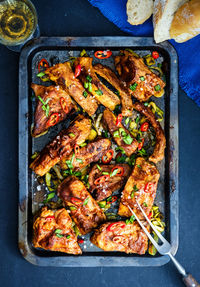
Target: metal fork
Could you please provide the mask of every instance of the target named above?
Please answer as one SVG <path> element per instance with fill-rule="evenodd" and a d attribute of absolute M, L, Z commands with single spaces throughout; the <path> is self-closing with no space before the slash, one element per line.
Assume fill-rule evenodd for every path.
<path fill-rule="evenodd" d="M 171 253 L 171 246 L 169 242 L 159 233 L 155 227 L 148 218 L 146 214 L 136 199 L 136 202 L 139 208 L 143 214 L 146 220 L 149 224 L 160 240 L 161 240 L 162 244 L 160 245 L 157 243 L 148 231 L 132 209 L 129 205 L 127 205 L 131 212 L 133 214 L 143 230 L 148 237 L 149 239 L 157 250 L 161 255 L 168 255 L 171 259 L 181 275 L 184 283 L 187 287 L 200 287 L 200 285 L 194 278 L 191 274 L 185 272 L 187 271 L 183 268 L 183 267 L 175 258 Z"/>

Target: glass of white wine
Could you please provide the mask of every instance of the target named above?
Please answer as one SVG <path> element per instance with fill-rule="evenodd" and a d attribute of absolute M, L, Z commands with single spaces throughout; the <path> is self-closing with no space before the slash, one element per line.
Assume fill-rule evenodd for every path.
<path fill-rule="evenodd" d="M 27 0 L 0 0 L 0 43 L 6 45 L 10 49 L 16 51 L 20 51 L 22 47 L 27 41 L 36 36 L 37 38 L 39 35 L 39 31 L 37 19 L 37 15 L 36 10 L 31 1 Z"/>

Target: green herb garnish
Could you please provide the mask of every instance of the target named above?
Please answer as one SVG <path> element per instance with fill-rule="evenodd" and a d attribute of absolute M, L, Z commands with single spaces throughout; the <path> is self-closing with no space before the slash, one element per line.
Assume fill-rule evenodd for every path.
<path fill-rule="evenodd" d="M 72 138 L 76 137 L 75 136 L 75 134 L 73 133 L 69 133 L 69 137 Z"/>
<path fill-rule="evenodd" d="M 138 153 L 143 156 L 146 156 L 147 154 L 146 150 L 143 148 L 140 150 L 138 150 Z"/>
<path fill-rule="evenodd" d="M 126 144 L 131 145 L 133 141 L 133 139 L 129 134 L 125 136 L 124 135 L 123 140 Z"/>
<path fill-rule="evenodd" d="M 52 193 L 47 194 L 47 196 L 45 200 L 42 202 L 46 203 L 50 200 L 55 197 L 55 192 L 50 192 Z"/>
<path fill-rule="evenodd" d="M 68 239 L 72 236 L 69 235 L 67 235 L 66 238 Z"/>
<path fill-rule="evenodd" d="M 41 72 L 37 74 L 37 77 L 42 77 L 46 74 L 43 72 Z"/>
<path fill-rule="evenodd" d="M 146 102 L 145 101 L 144 106 L 147 106 L 147 108 L 149 104 L 150 103 Z"/>
<path fill-rule="evenodd" d="M 135 83 L 129 86 L 131 87 L 129 87 L 132 91 L 136 91 L 135 90 L 138 84 L 136 83 Z"/>
<path fill-rule="evenodd" d="M 77 162 L 82 164 L 83 162 L 83 160 L 79 158 L 76 158 L 76 160 Z"/>
<path fill-rule="evenodd" d="M 158 84 L 154 87 L 155 91 L 160 91 L 161 89 L 160 85 Z"/>
<path fill-rule="evenodd" d="M 88 91 L 91 92 L 92 92 L 92 84 L 90 83 L 88 83 Z"/>
<path fill-rule="evenodd" d="M 141 168 L 141 165 L 137 165 L 138 168 Z"/>
<path fill-rule="evenodd" d="M 133 188 L 135 192 L 139 190 L 135 184 Z"/>
<path fill-rule="evenodd" d="M 92 77 L 89 75 L 87 75 L 86 79 L 90 84 L 92 81 Z"/>
<path fill-rule="evenodd" d="M 140 79 L 142 81 L 146 80 L 145 79 L 144 76 L 141 76 Z"/>
<path fill-rule="evenodd" d="M 87 145 L 88 144 L 84 142 L 84 143 L 78 145 L 81 147 L 83 147 Z"/>
<path fill-rule="evenodd" d="M 104 94 L 103 93 L 101 89 L 97 89 L 99 90 L 95 90 L 95 93 L 100 96 Z"/>
<path fill-rule="evenodd" d="M 68 165 L 69 169 L 73 169 L 73 162 L 75 155 L 75 153 L 73 153 L 71 160 L 66 160 L 66 164 Z"/>
<path fill-rule="evenodd" d="M 128 117 L 127 117 L 125 121 L 125 123 L 127 126 L 130 120 Z"/>
<path fill-rule="evenodd" d="M 56 236 L 60 238 L 64 237 L 65 236 L 61 234 L 62 232 L 62 230 L 60 229 L 56 229 L 54 233 L 55 233 Z"/>
<path fill-rule="evenodd" d="M 135 121 L 137 124 L 140 120 L 140 117 L 138 115 Z"/>
<path fill-rule="evenodd" d="M 76 210 L 78 209 L 74 206 L 71 206 L 69 207 L 71 211 Z"/>
<path fill-rule="evenodd" d="M 97 163 L 97 167 L 101 172 L 102 169 Z"/>
<path fill-rule="evenodd" d="M 116 175 L 117 175 L 118 171 L 118 168 L 117 168 L 113 170 L 114 171 L 110 173 L 110 177 L 112 177 Z"/>
<path fill-rule="evenodd" d="M 83 206 L 87 205 L 87 204 L 89 200 L 89 196 L 88 199 L 87 197 L 83 203 Z"/>
<path fill-rule="evenodd" d="M 88 95 L 89 94 L 85 91 L 83 91 L 83 95 L 86 99 Z"/>
<path fill-rule="evenodd" d="M 109 172 L 102 172 L 103 175 L 109 175 Z"/>
<path fill-rule="evenodd" d="M 133 199 L 135 192 L 133 190 L 131 193 L 131 199 Z"/>
<path fill-rule="evenodd" d="M 124 163 L 126 160 L 127 159 L 123 156 L 117 156 L 116 161 L 116 163 Z"/>
<path fill-rule="evenodd" d="M 38 98 L 41 102 L 43 104 L 42 107 L 42 108 L 45 112 L 46 117 L 50 116 L 49 115 L 49 108 L 50 110 L 48 103 L 50 99 L 51 98 L 47 98 L 46 103 L 39 95 Z"/>
<path fill-rule="evenodd" d="M 143 202 L 143 204 L 146 208 L 148 206 L 146 202 Z"/>
<path fill-rule="evenodd" d="M 118 138 L 120 138 L 119 131 L 117 130 L 113 132 L 113 137 Z"/>
<path fill-rule="evenodd" d="M 89 83 L 88 82 L 84 82 L 84 88 L 87 89 L 88 89 L 89 85 Z"/>
<path fill-rule="evenodd" d="M 135 217 L 136 216 L 132 215 L 129 220 L 130 223 L 132 224 L 134 222 L 135 218 Z"/>

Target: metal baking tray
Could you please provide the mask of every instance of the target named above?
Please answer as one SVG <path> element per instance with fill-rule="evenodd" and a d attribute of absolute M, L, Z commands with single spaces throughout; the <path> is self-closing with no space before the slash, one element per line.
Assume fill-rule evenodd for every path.
<path fill-rule="evenodd" d="M 114 55 L 124 48 L 130 48 L 142 55 L 146 53 L 154 50 L 158 51 L 162 58 L 167 82 L 165 96 L 161 98 L 153 98 L 153 101 L 164 110 L 165 118 L 162 124 L 165 131 L 167 146 L 165 154 L 165 159 L 157 165 L 161 175 L 158 186 L 156 201 L 164 215 L 166 226 L 164 235 L 170 242 L 172 246 L 172 254 L 176 253 L 178 246 L 178 63 L 176 51 L 167 41 L 160 44 L 155 44 L 152 38 L 118 37 L 43 37 L 32 41 L 22 50 L 19 65 L 19 230 L 19 248 L 24 258 L 33 264 L 43 266 L 77 267 L 114 266 L 159 266 L 168 262 L 170 258 L 158 254 L 154 257 L 147 254 L 142 256 L 134 254 L 128 254 L 117 252 L 104 252 L 90 243 L 88 238 L 83 247 L 83 254 L 80 256 L 68 255 L 66 254 L 35 249 L 32 245 L 32 231 L 33 217 L 35 213 L 41 206 L 41 202 L 44 198 L 46 191 L 44 186 L 39 185 L 35 176 L 29 168 L 31 157 L 35 150 L 39 151 L 63 128 L 69 124 L 69 119 L 53 128 L 45 135 L 35 139 L 31 138 L 30 129 L 33 118 L 33 104 L 31 100 L 32 93 L 30 87 L 31 82 L 41 84 L 41 81 L 36 77 L 38 61 L 45 57 L 50 63 L 55 61 L 62 62 L 68 60 L 70 56 L 78 56 L 83 48 L 92 56 L 96 50 L 100 50 L 111 49 Z M 101 60 L 101 63 L 115 68 L 111 59 Z"/>

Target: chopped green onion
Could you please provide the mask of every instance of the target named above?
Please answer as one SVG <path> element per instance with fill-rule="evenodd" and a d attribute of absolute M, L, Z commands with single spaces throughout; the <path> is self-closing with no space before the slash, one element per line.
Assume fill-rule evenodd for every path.
<path fill-rule="evenodd" d="M 97 167 L 101 172 L 102 169 L 97 163 Z"/>
<path fill-rule="evenodd" d="M 66 238 L 68 239 L 72 236 L 69 235 L 67 235 Z"/>
<path fill-rule="evenodd" d="M 100 201 L 102 202 L 98 202 L 98 204 L 100 207 L 101 208 L 105 208 L 106 204 L 106 201 Z"/>
<path fill-rule="evenodd" d="M 83 95 L 86 99 L 88 95 L 89 94 L 85 91 L 83 91 Z"/>
<path fill-rule="evenodd" d="M 113 132 L 113 137 L 118 138 L 120 138 L 119 131 L 117 130 Z"/>
<path fill-rule="evenodd" d="M 95 90 L 95 93 L 100 96 L 104 94 L 103 93 L 101 89 L 97 89 L 99 90 Z"/>
<path fill-rule="evenodd" d="M 49 107 L 48 103 L 50 99 L 51 98 L 47 98 L 46 103 L 39 95 L 38 98 L 41 102 L 43 104 L 42 107 L 42 108 L 45 112 L 46 117 L 48 117 L 49 113 L 49 111 L 50 107 Z"/>
<path fill-rule="evenodd" d="M 85 49 L 83 49 L 80 54 L 80 57 L 88 57 L 87 53 Z"/>
<path fill-rule="evenodd" d="M 77 162 L 82 164 L 83 162 L 83 160 L 79 158 L 76 158 L 76 160 Z"/>
<path fill-rule="evenodd" d="M 69 207 L 71 211 L 76 210 L 78 209 L 74 206 L 71 206 Z"/>
<path fill-rule="evenodd" d="M 89 196 L 88 199 L 87 197 L 83 203 L 83 206 L 87 205 L 87 204 L 89 200 Z"/>
<path fill-rule="evenodd" d="M 137 124 L 139 122 L 140 118 L 138 115 L 135 121 Z"/>
<path fill-rule="evenodd" d="M 37 74 L 37 77 L 42 77 L 46 74 L 43 72 L 41 72 Z"/>
<path fill-rule="evenodd" d="M 120 92 L 118 90 L 114 93 L 119 97 L 120 96 Z"/>
<path fill-rule="evenodd" d="M 75 136 L 75 134 L 73 133 L 69 133 L 69 137 L 72 138 L 76 137 Z"/>
<path fill-rule="evenodd" d="M 45 203 L 49 201 L 50 200 L 55 197 L 55 192 L 52 192 L 48 194 L 46 198 Z"/>
<path fill-rule="evenodd" d="M 133 190 L 131 193 L 131 199 L 133 199 L 135 192 Z"/>
<path fill-rule="evenodd" d="M 88 89 L 89 85 L 89 83 L 88 82 L 84 82 L 84 88 L 87 89 Z"/>
<path fill-rule="evenodd" d="M 123 156 L 118 156 L 116 159 L 116 163 L 124 163 L 126 160 L 127 159 Z"/>
<path fill-rule="evenodd" d="M 145 77 L 143 76 L 141 76 L 140 79 L 141 81 L 145 81 Z"/>
<path fill-rule="evenodd" d="M 102 172 L 103 175 L 109 175 L 109 172 Z"/>
<path fill-rule="evenodd" d="M 139 190 L 135 184 L 134 187 L 133 187 L 135 192 Z"/>
<path fill-rule="evenodd" d="M 128 117 L 127 117 L 125 121 L 125 123 L 127 126 L 130 120 Z"/>
<path fill-rule="evenodd" d="M 79 171 L 75 172 L 74 171 L 74 175 L 78 177 L 82 176 L 82 173 Z"/>
<path fill-rule="evenodd" d="M 132 224 L 134 222 L 135 218 L 135 217 L 136 216 L 132 215 L 129 220 L 130 223 Z"/>
<path fill-rule="evenodd" d="M 89 75 L 87 75 L 86 80 L 91 83 L 92 81 L 92 77 Z"/>
<path fill-rule="evenodd" d="M 66 163 L 70 169 L 73 169 L 73 162 L 75 155 L 75 153 L 73 153 L 71 160 L 66 160 Z"/>
<path fill-rule="evenodd" d="M 118 172 L 118 168 L 117 168 L 113 170 L 114 171 L 110 173 L 110 177 L 111 177 L 115 176 Z"/>
<path fill-rule="evenodd" d="M 90 83 L 88 83 L 88 91 L 91 92 L 92 92 L 92 84 Z"/>
<path fill-rule="evenodd" d="M 135 90 L 138 84 L 136 83 L 135 83 L 129 86 L 131 87 L 129 87 L 132 91 L 136 91 Z"/>
<path fill-rule="evenodd" d="M 145 101 L 144 106 L 147 106 L 147 108 L 149 104 L 150 103 L 146 102 Z"/>
<path fill-rule="evenodd" d="M 65 235 L 60 234 L 62 233 L 62 230 L 60 229 L 56 229 L 55 232 L 54 232 L 57 237 L 61 238 Z"/>
<path fill-rule="evenodd" d="M 129 134 L 125 136 L 124 135 L 123 140 L 126 144 L 131 145 L 133 141 L 133 139 Z"/>
<path fill-rule="evenodd" d="M 138 150 L 138 153 L 143 156 L 146 156 L 147 154 L 146 150 L 143 148 L 140 150 Z"/>
<path fill-rule="evenodd" d="M 160 85 L 158 84 L 154 87 L 155 91 L 160 91 L 161 89 Z"/>
<path fill-rule="evenodd" d="M 146 202 L 143 202 L 143 204 L 146 208 L 148 206 Z"/>
<path fill-rule="evenodd" d="M 138 168 L 141 168 L 141 165 L 137 165 Z"/>
<path fill-rule="evenodd" d="M 78 146 L 83 147 L 87 145 L 88 144 L 84 142 L 85 143 L 83 143 Z"/>

